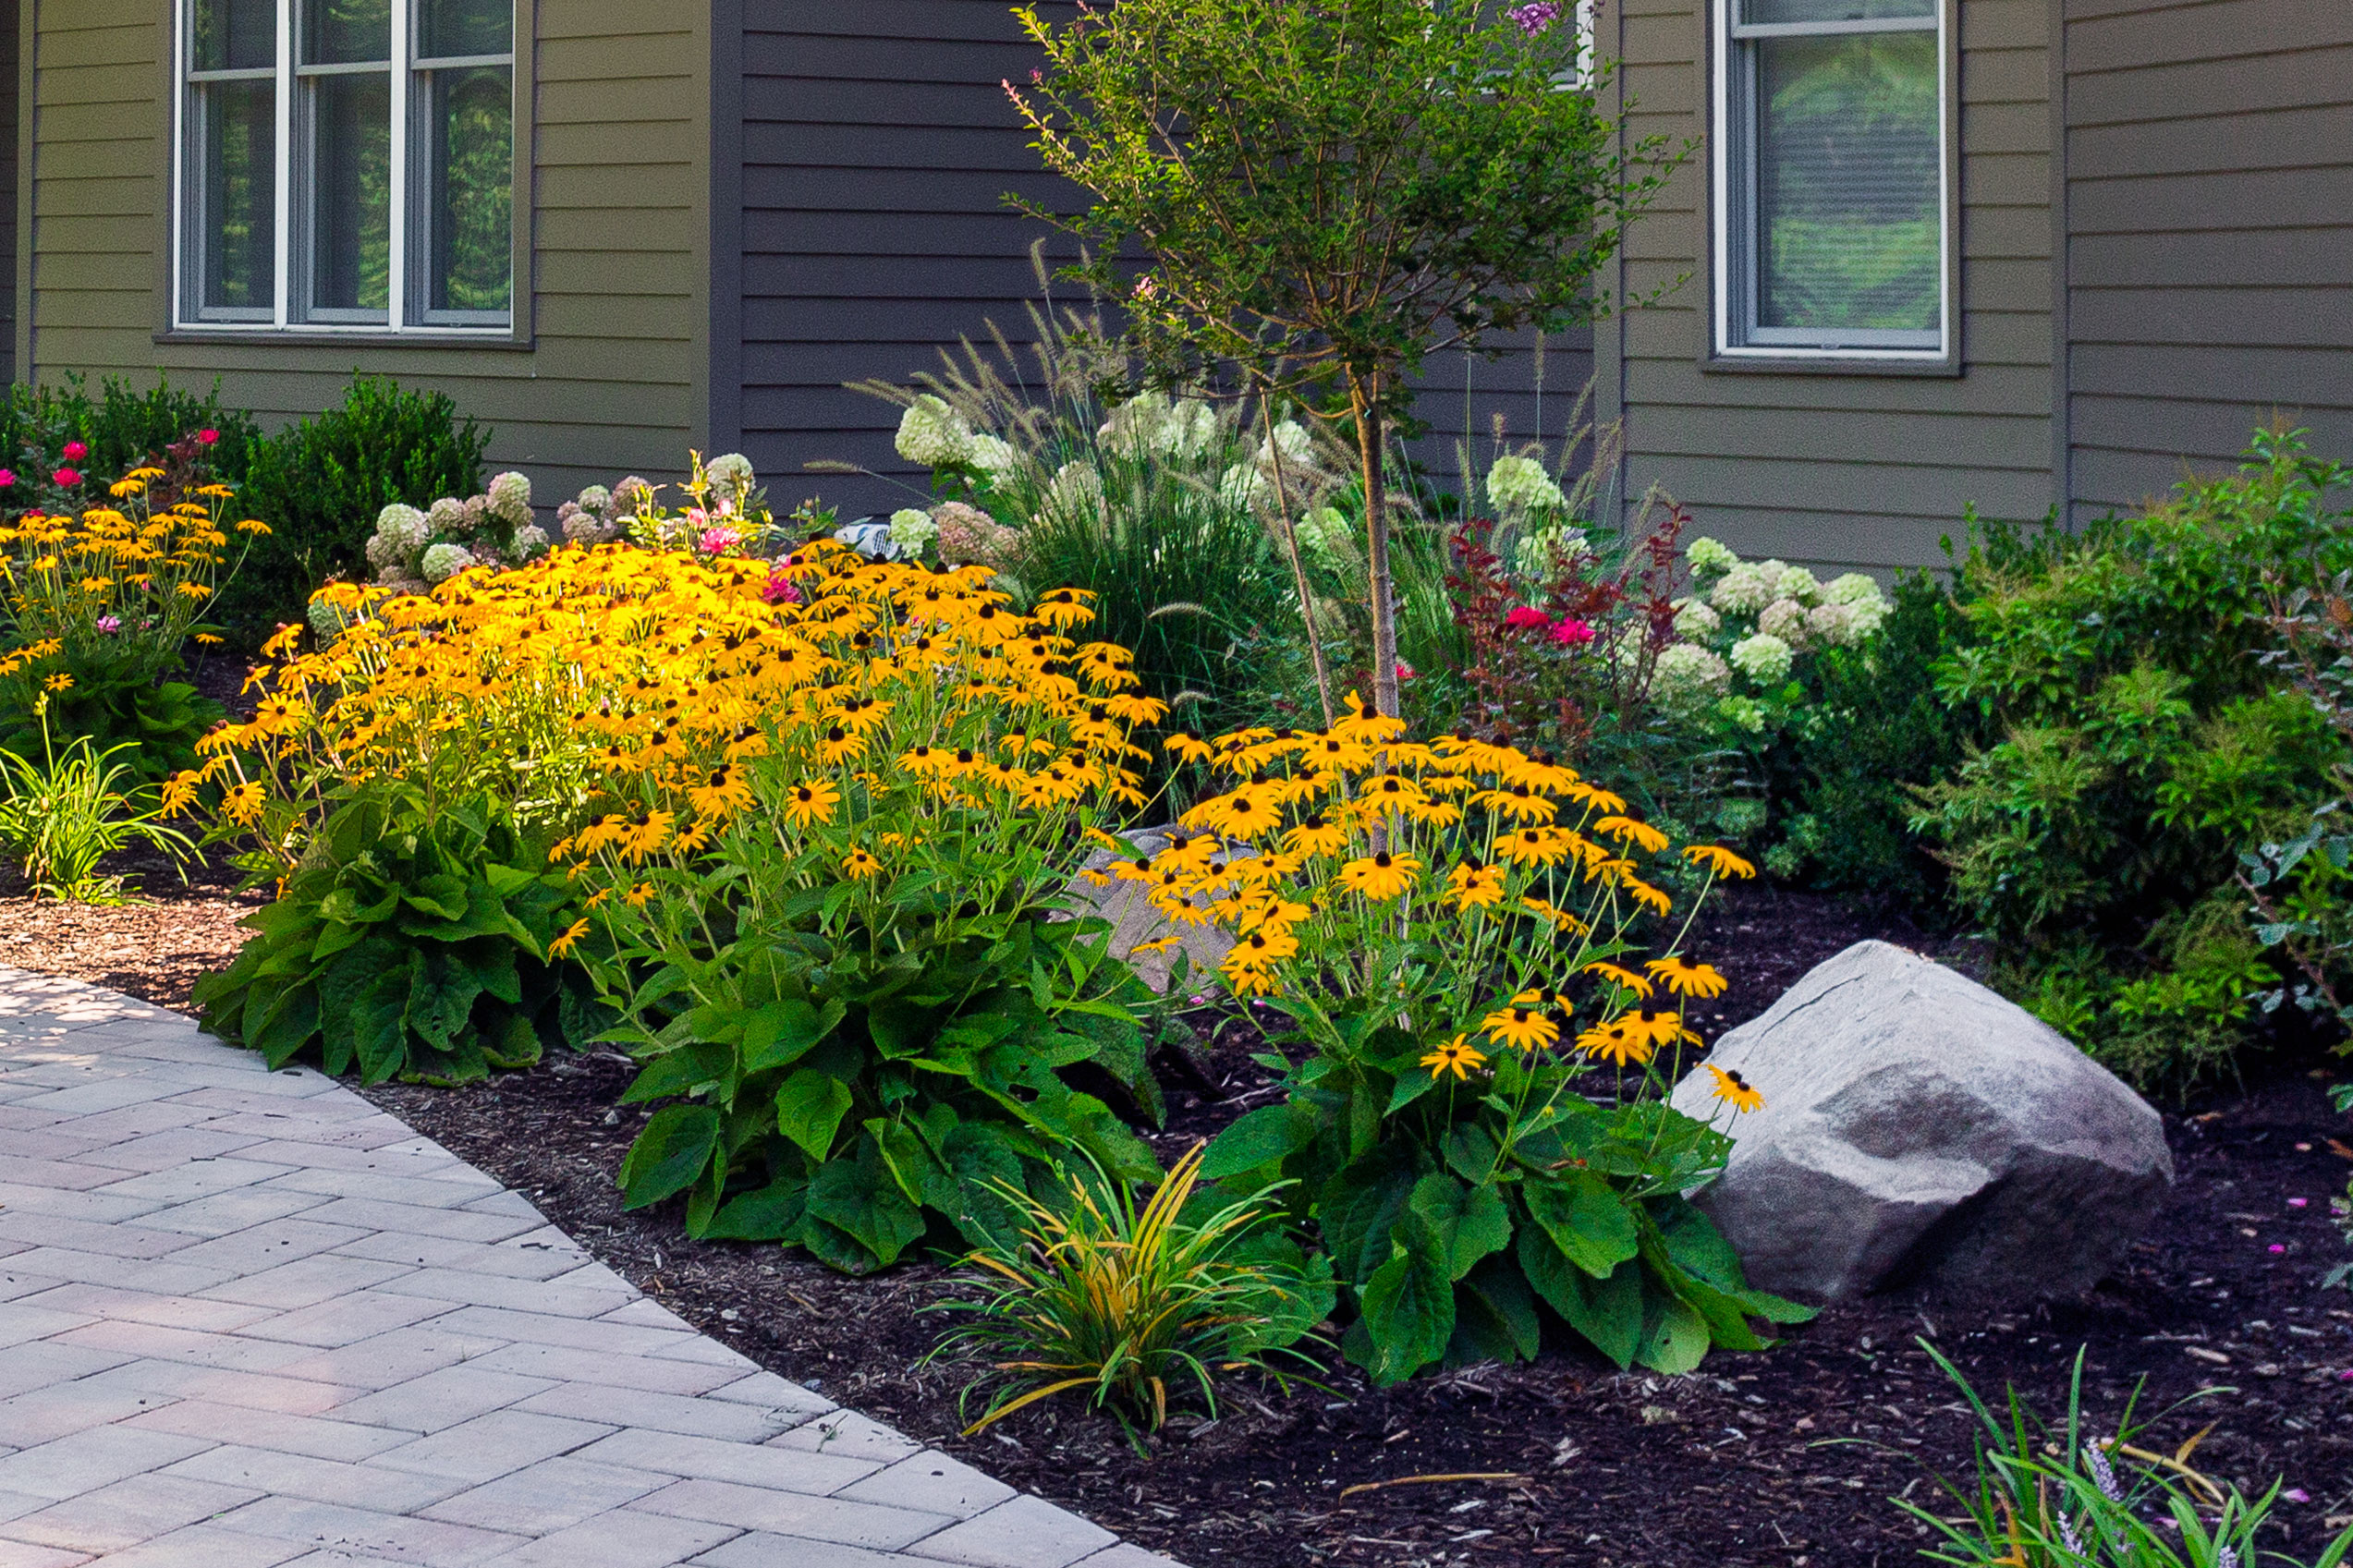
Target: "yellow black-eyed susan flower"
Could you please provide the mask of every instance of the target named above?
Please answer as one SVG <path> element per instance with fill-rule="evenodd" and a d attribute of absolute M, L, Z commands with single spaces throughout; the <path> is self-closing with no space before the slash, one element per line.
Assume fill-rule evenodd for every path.
<path fill-rule="evenodd" d="M 1431 1069 L 1433 1080 L 1451 1071 L 1457 1080 L 1465 1080 L 1470 1072 L 1484 1065 L 1486 1057 L 1470 1045 L 1467 1035 L 1459 1034 L 1420 1059 L 1420 1064 Z"/>
<path fill-rule="evenodd" d="M 1716 1101 L 1731 1105 L 1736 1113 L 1750 1113 L 1762 1110 L 1765 1102 L 1760 1091 L 1747 1082 L 1739 1073 L 1709 1064 L 1705 1069 L 1712 1076 Z"/>
<path fill-rule="evenodd" d="M 1491 1042 L 1511 1046 L 1524 1052 L 1555 1044 L 1559 1038 L 1559 1026 L 1531 1006 L 1512 1006 L 1493 1011 L 1483 1019 L 1481 1027 Z"/>
<path fill-rule="evenodd" d="M 1702 999 L 1711 999 L 1721 995 L 1728 986 L 1726 978 L 1711 966 L 1703 964 L 1692 965 L 1676 955 L 1648 961 L 1645 968 L 1674 994 Z"/>
<path fill-rule="evenodd" d="M 1346 890 L 1375 902 L 1385 902 L 1400 896 L 1413 886 L 1422 865 L 1414 856 L 1384 851 L 1348 863 L 1342 869 L 1339 880 Z"/>

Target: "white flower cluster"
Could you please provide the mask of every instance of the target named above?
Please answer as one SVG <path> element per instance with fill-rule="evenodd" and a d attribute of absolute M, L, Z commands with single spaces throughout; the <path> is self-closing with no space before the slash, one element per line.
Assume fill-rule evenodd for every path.
<path fill-rule="evenodd" d="M 488 486 L 484 498 L 486 512 L 516 530 L 532 523 L 531 487 L 529 477 L 519 472 L 508 471 L 494 476 Z"/>
<path fill-rule="evenodd" d="M 1746 562 L 1718 541 L 1700 538 L 1686 551 L 1696 576 L 1714 578 L 1704 603 L 1719 616 L 1755 616 L 1757 630 L 1772 636 L 1796 651 L 1859 644 L 1877 632 L 1889 608 L 1876 582 L 1866 575 L 1849 572 L 1825 586 L 1809 570 L 1775 560 Z"/>
<path fill-rule="evenodd" d="M 1116 407 L 1097 434 L 1110 449 L 1129 456 L 1196 461 L 1211 450 L 1221 435 L 1218 413 L 1204 401 L 1193 398 L 1171 399 L 1165 393 L 1147 390 Z"/>
<path fill-rule="evenodd" d="M 1549 581 L 1559 567 L 1591 553 L 1591 545 L 1583 529 L 1557 524 L 1528 532 L 1519 539 L 1513 550 L 1513 565 L 1521 577 L 1538 581 Z"/>
<path fill-rule="evenodd" d="M 519 565 L 549 549 L 549 535 L 534 521 L 530 478 L 518 471 L 496 474 L 482 493 L 469 498 L 441 497 L 424 511 L 401 503 L 388 505 L 379 515 L 364 553 L 378 583 L 400 593 L 420 593 L 476 565 Z"/>
<path fill-rule="evenodd" d="M 462 545 L 445 541 L 432 545 L 424 553 L 421 564 L 422 576 L 428 584 L 438 585 L 479 564 L 474 555 Z"/>
<path fill-rule="evenodd" d="M 895 443 L 897 454 L 908 460 L 932 468 L 969 462 L 974 432 L 964 417 L 936 395 L 926 394 L 919 395 L 903 414 Z"/>
<path fill-rule="evenodd" d="M 1730 670 L 1723 658 L 1697 643 L 1676 643 L 1663 650 L 1656 661 L 1652 689 L 1653 697 L 1665 708 L 1689 711 L 1722 696 L 1729 689 Z"/>
<path fill-rule="evenodd" d="M 907 507 L 894 513 L 889 521 L 887 538 L 906 559 L 919 557 L 940 535 L 940 526 L 927 511 Z"/>
<path fill-rule="evenodd" d="M 1794 663 L 1795 650 L 1789 642 L 1770 631 L 1760 631 L 1735 643 L 1730 651 L 1729 660 L 1732 666 L 1759 685 L 1771 686 L 1786 679 Z"/>
<path fill-rule="evenodd" d="M 1526 456 L 1506 455 L 1496 458 L 1487 476 L 1487 496 L 1501 512 L 1517 517 L 1531 513 L 1558 511 L 1567 505 L 1567 498 L 1559 485 L 1540 461 Z"/>
<path fill-rule="evenodd" d="M 946 502 L 933 508 L 930 516 L 937 529 L 938 549 L 943 563 L 952 567 L 977 564 L 1002 570 L 1009 565 L 1020 541 L 1018 531 L 997 523 L 989 514 L 963 502 Z"/>

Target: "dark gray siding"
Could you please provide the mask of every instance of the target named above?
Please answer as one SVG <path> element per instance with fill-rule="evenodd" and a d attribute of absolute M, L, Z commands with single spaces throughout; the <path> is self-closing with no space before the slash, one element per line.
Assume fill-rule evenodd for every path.
<path fill-rule="evenodd" d="M 905 504 L 908 492 L 888 483 L 801 471 L 810 459 L 847 460 L 921 489 L 922 478 L 892 450 L 897 410 L 842 384 L 873 376 L 905 383 L 966 337 L 984 344 L 992 322 L 1018 344 L 1029 337 L 1029 307 L 1040 298 L 1030 248 L 1042 237 L 1056 261 L 1075 254 L 1069 239 L 1006 204 L 1009 191 L 1058 210 L 1075 210 L 1081 194 L 1044 174 L 1001 83 L 1027 77 L 1037 58 L 1003 0 L 869 0 L 853 7 L 811 0 L 738 0 L 721 6 L 714 107 L 739 92 L 741 141 L 714 158 L 715 211 L 739 199 L 740 235 L 713 247 L 724 260 L 714 283 L 713 443 L 740 442 L 782 504 L 816 493 L 855 514 Z M 1484 458 L 1497 412 L 1515 444 L 1539 433 L 1531 358 L 1523 347 L 1493 360 L 1443 354 L 1429 364 L 1421 414 L 1432 429 L 1415 454 L 1446 482 L 1456 474 L 1467 375 L 1475 449 Z M 1591 354 L 1582 334 L 1547 352 L 1542 421 L 1554 440 L 1591 371 Z M 725 276 L 725 254 L 738 248 L 739 274 Z M 1080 304 L 1076 286 L 1056 283 L 1056 298 Z"/>
<path fill-rule="evenodd" d="M 2164 5 L 2144 0 L 2066 0 L 2070 468 L 2079 517 L 2160 495 L 2187 472 L 2227 468 L 2253 429 L 2277 414 L 2312 428 L 2317 448 L 2353 457 L 2353 5 L 2345 0 L 2214 0 Z"/>
<path fill-rule="evenodd" d="M 0 381 L 13 381 L 16 363 L 20 124 L 21 89 L 21 38 L 20 11 L 18 0 L 0 0 Z"/>

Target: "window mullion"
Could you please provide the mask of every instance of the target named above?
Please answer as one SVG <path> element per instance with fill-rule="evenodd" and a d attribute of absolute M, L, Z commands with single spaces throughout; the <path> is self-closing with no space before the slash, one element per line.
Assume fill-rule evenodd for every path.
<path fill-rule="evenodd" d="M 413 140 L 409 119 L 417 83 L 411 66 L 414 0 L 394 0 L 391 10 L 390 167 L 389 171 L 388 262 L 390 270 L 387 319 L 390 329 L 397 333 L 408 324 L 408 292 L 410 273 L 408 258 L 411 207 L 408 187 Z"/>
<path fill-rule="evenodd" d="M 275 220 L 274 227 L 274 324 L 281 330 L 288 325 L 293 258 L 291 243 L 295 216 L 293 145 L 296 17 L 299 0 L 280 0 L 276 16 L 277 26 L 274 105 Z"/>

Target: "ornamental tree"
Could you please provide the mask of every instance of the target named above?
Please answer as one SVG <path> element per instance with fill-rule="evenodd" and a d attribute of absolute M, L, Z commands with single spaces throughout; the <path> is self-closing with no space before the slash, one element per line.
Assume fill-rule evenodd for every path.
<path fill-rule="evenodd" d="M 1072 273 L 1129 305 L 1138 332 L 1171 368 L 1233 367 L 1262 391 L 1336 385 L 1360 456 L 1371 567 L 1375 705 L 1386 716 L 1398 713 L 1395 612 L 1382 458 L 1385 432 L 1408 401 L 1412 376 L 1427 354 L 1529 326 L 1554 333 L 1596 319 L 1610 304 L 1591 281 L 1683 155 L 1656 136 L 1628 144 L 1595 102 L 1610 68 L 1581 58 L 1579 30 L 1551 0 L 1506 10 L 1459 0 L 1108 0 L 1057 24 L 1026 6 L 1016 12 L 1047 58 L 1027 85 L 1006 84 L 1048 167 L 1092 193 L 1092 205 L 1074 216 L 1020 205 L 1085 240 L 1090 257 Z M 1120 261 L 1139 246 L 1151 259 L 1140 278 Z"/>

